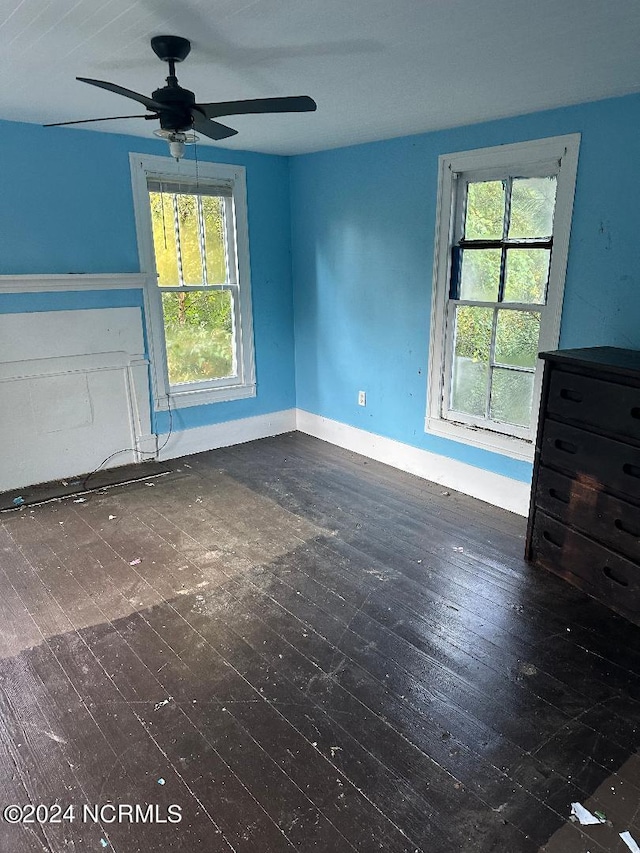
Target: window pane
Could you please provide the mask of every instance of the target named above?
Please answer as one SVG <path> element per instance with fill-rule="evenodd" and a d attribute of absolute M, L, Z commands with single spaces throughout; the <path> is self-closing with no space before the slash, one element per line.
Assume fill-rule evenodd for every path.
<path fill-rule="evenodd" d="M 490 301 L 497 301 L 500 275 L 501 249 L 463 249 L 462 254 L 462 261 L 460 285 L 460 299 L 465 300 Z"/>
<path fill-rule="evenodd" d="M 549 238 L 552 234 L 557 181 L 554 177 L 538 178 L 514 179 L 512 185 L 511 208 L 508 238 Z"/>
<path fill-rule="evenodd" d="M 177 200 L 183 283 L 189 285 L 203 284 L 203 277 L 198 215 L 197 197 L 195 195 L 177 194 Z"/>
<path fill-rule="evenodd" d="M 464 236 L 466 240 L 481 239 L 501 239 L 503 235 L 503 230 L 505 203 L 505 189 L 502 181 L 470 182 L 467 189 L 467 204 L 465 222 Z"/>
<path fill-rule="evenodd" d="M 490 408 L 491 418 L 497 421 L 524 426 L 529 426 L 531 418 L 531 413 L 534 379 L 535 373 L 519 372 L 501 368 L 494 368 L 492 377 L 491 404 Z"/>
<path fill-rule="evenodd" d="M 225 247 L 225 233 L 224 198 L 212 196 L 202 196 L 202 202 L 205 236 L 205 251 L 207 270 L 207 283 L 212 284 L 224 283 L 228 281 L 227 270 L 227 261 Z"/>
<path fill-rule="evenodd" d="M 175 286 L 179 285 L 173 204 L 173 195 L 167 193 L 149 192 L 156 269 L 158 276 L 158 285 L 163 286 Z"/>
<path fill-rule="evenodd" d="M 538 347 L 540 328 L 540 313 L 508 310 L 499 310 L 498 315 L 496 333 L 495 358 L 496 363 L 522 367 L 535 368 L 538 351 Z"/>
<path fill-rule="evenodd" d="M 543 304 L 546 300 L 546 290 L 549 272 L 550 256 L 550 249 L 508 249 L 507 254 L 504 297 L 504 301 L 524 303 L 539 303 Z"/>
<path fill-rule="evenodd" d="M 169 380 L 171 385 L 228 377 L 233 374 L 233 316 L 231 291 L 208 291 L 163 292 L 162 297 L 167 353 Z"/>
<path fill-rule="evenodd" d="M 493 314 L 493 309 L 468 306 L 456 306 L 455 343 L 451 387 L 450 408 L 455 411 L 483 417 L 486 416 L 486 402 L 488 383 Z"/>

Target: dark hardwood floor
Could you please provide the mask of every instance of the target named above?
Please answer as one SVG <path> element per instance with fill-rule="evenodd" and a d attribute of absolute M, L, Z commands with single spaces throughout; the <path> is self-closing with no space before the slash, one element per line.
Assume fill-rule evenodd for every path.
<path fill-rule="evenodd" d="M 282 851 L 422 853 L 533 853 L 543 846 L 551 853 L 629 851 L 617 833 L 627 829 L 640 841 L 640 783 L 636 755 L 640 742 L 640 630 L 553 576 L 530 567 L 522 560 L 526 520 L 297 433 L 173 461 L 166 476 L 0 515 L 0 804 L 75 806 L 73 822 L 13 824 L 0 819 L 0 851 L 31 851 L 183 851 L 275 853 Z M 157 805 L 152 824 L 113 820 L 114 808 L 82 814 L 83 804 Z M 616 816 L 606 826 L 586 827 L 566 823 L 574 800 Z M 181 823 L 165 823 L 171 803 L 182 809 Z"/>

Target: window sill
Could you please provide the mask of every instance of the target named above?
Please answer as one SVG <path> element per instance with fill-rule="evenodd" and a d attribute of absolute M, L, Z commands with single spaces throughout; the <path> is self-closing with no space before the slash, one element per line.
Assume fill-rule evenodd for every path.
<path fill-rule="evenodd" d="M 427 417 L 425 421 L 425 431 L 428 433 L 511 457 L 517 459 L 532 462 L 534 457 L 534 443 L 527 440 L 438 418 Z"/>
<path fill-rule="evenodd" d="M 168 400 L 166 396 L 155 400 L 155 411 L 165 411 L 189 407 L 248 398 L 256 396 L 256 383 L 250 384 L 192 390 L 176 391 L 171 391 Z"/>

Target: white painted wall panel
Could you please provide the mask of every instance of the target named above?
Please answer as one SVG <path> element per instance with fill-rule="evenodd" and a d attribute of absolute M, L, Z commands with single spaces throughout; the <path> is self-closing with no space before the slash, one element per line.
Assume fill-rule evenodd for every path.
<path fill-rule="evenodd" d="M 99 309 L 71 310 L 0 315 L 0 362 L 8 362 L 113 352 L 124 352 L 141 357 L 144 352 L 141 313 L 139 308 L 103 308 Z"/>
<path fill-rule="evenodd" d="M 89 472 L 113 452 L 124 451 L 109 461 L 109 467 L 139 460 L 155 448 L 155 436 L 151 435 L 149 399 L 148 366 L 145 359 L 141 311 L 135 307 L 0 315 L 0 491 Z"/>

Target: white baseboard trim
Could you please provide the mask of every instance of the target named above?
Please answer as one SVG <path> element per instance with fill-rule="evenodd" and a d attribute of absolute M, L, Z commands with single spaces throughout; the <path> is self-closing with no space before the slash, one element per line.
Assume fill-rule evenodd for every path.
<path fill-rule="evenodd" d="M 174 432 L 165 446 L 166 434 L 158 435 L 158 446 L 162 449 L 157 457 L 161 460 L 185 456 L 205 451 L 239 444 L 296 430 L 296 409 L 291 409 L 277 412 Z"/>
<path fill-rule="evenodd" d="M 399 442 L 346 424 L 296 409 L 296 426 L 297 430 L 351 451 L 479 499 L 523 516 L 527 516 L 530 496 L 530 485 L 480 468 Z"/>
<path fill-rule="evenodd" d="M 158 458 L 164 460 L 234 445 L 297 430 L 359 454 L 524 516 L 528 514 L 530 490 L 529 484 L 497 474 L 354 427 L 298 409 L 290 409 L 243 419 L 189 429 L 173 433 L 167 444 L 160 452 Z M 157 446 L 162 447 L 167 435 L 159 434 Z"/>

